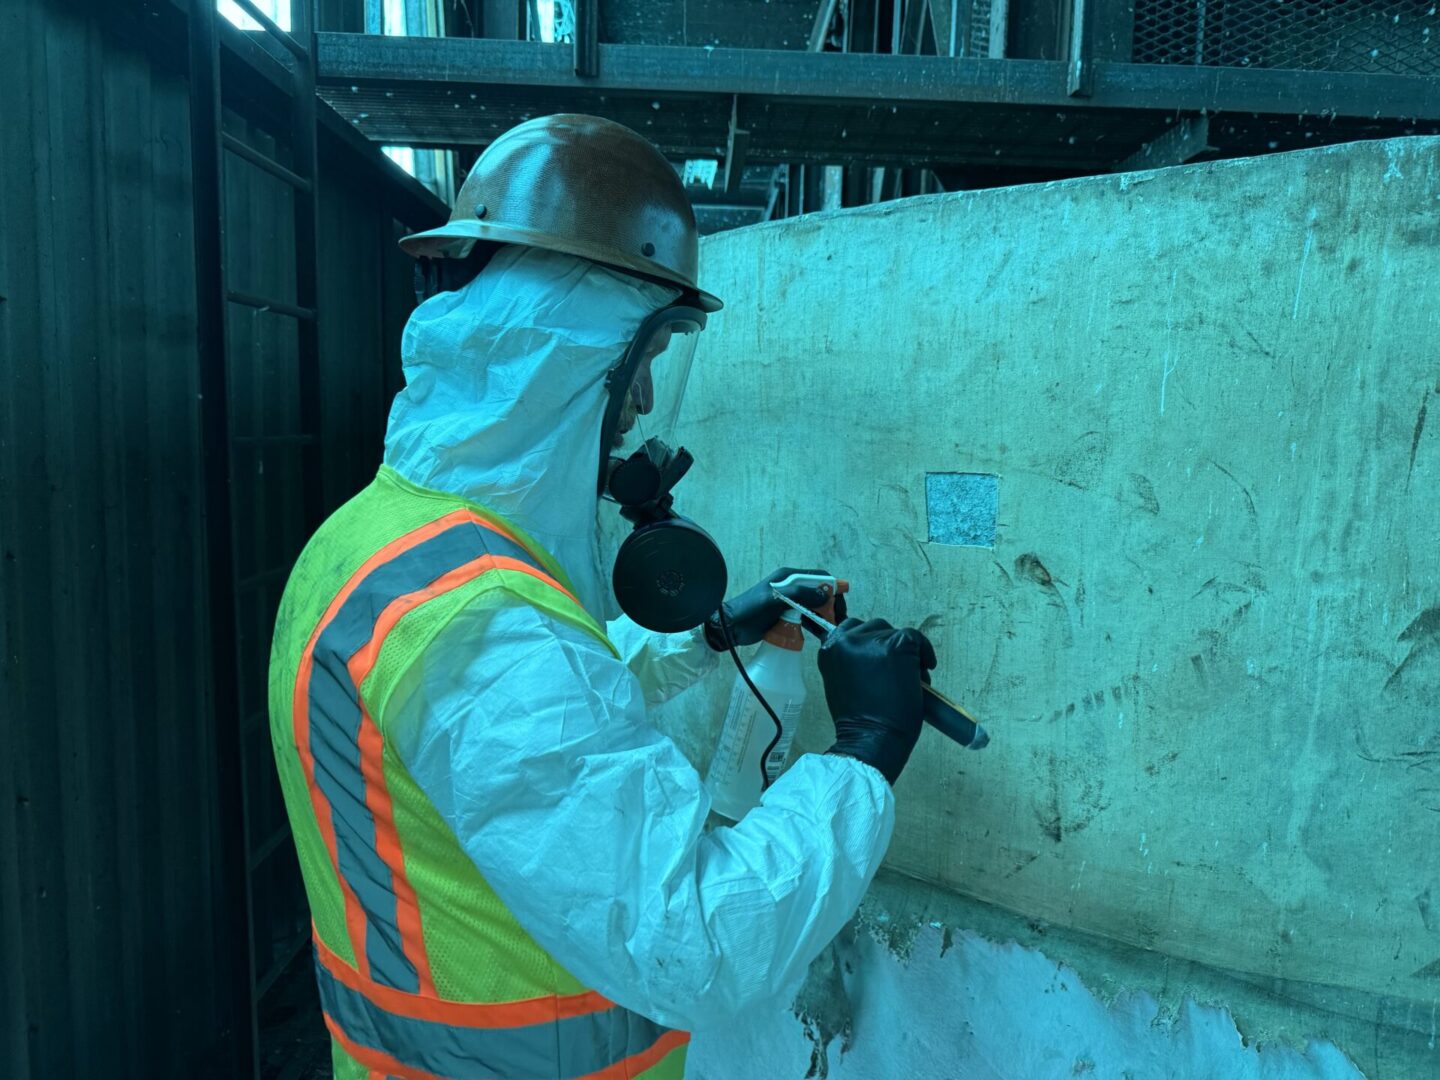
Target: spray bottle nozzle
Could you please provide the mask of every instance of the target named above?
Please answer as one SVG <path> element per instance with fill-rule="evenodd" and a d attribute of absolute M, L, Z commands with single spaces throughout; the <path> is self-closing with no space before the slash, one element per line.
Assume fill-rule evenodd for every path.
<path fill-rule="evenodd" d="M 817 627 L 828 632 L 837 620 L 836 607 L 837 597 L 849 592 L 850 585 L 847 580 L 825 575 L 797 573 L 771 584 L 774 594 L 792 607 L 783 620 L 792 623 L 802 623 L 802 606 L 810 613 L 811 631 Z M 786 590 L 808 588 L 818 590 L 826 599 L 817 606 L 804 605 L 787 595 Z"/>

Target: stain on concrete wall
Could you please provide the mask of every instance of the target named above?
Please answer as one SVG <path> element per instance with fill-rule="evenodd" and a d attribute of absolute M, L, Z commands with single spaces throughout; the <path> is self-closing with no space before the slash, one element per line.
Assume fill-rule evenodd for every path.
<path fill-rule="evenodd" d="M 925 627 L 942 659 L 935 683 L 979 713 L 996 741 L 972 755 L 927 734 L 898 789 L 899 822 L 888 865 L 953 893 L 1122 947 L 1288 989 L 1311 1018 L 1302 1036 L 1327 1035 L 1326 1002 L 1342 996 L 1346 1015 L 1370 1010 L 1376 1039 L 1392 1028 L 1432 1038 L 1438 1001 L 1440 781 L 1440 437 L 1425 416 L 1440 387 L 1440 306 L 1434 301 L 1440 216 L 1440 142 L 1411 139 L 1006 190 L 939 196 L 721 234 L 705 243 L 706 283 L 729 302 L 702 338 L 682 428 L 701 465 L 683 489 L 683 508 L 716 534 L 739 582 L 779 565 L 828 565 L 854 583 L 851 610 Z M 935 542 L 926 473 L 987 474 L 1000 478 L 993 548 Z M 662 717 L 698 761 L 709 758 L 729 683 L 719 679 Z M 829 735 L 817 681 L 797 743 L 821 750 Z"/>

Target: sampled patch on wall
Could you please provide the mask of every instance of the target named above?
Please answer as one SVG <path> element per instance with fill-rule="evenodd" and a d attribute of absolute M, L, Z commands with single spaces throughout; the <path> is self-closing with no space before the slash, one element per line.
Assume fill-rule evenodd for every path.
<path fill-rule="evenodd" d="M 929 541 L 936 543 L 961 546 L 994 547 L 998 507 L 998 475 L 977 473 L 926 473 L 925 484 Z"/>

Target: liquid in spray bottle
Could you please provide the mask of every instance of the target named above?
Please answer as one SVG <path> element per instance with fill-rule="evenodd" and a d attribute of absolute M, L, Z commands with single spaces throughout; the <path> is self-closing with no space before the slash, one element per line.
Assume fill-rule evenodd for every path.
<path fill-rule="evenodd" d="M 736 676 L 717 749 L 706 779 L 716 813 L 735 821 L 759 803 L 763 789 L 777 778 L 785 765 L 806 694 L 802 668 L 804 633 L 799 612 L 788 611 L 766 635 L 746 669 L 755 688 L 764 697 L 780 722 L 781 730 L 777 741 L 774 721 L 738 672 Z M 809 576 L 789 578 L 785 584 L 806 584 L 824 588 L 832 598 L 835 591 L 846 591 L 847 585 L 829 577 Z"/>

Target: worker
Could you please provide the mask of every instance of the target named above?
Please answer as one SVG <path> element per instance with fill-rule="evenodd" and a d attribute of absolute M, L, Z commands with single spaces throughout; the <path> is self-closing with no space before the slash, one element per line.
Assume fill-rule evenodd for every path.
<path fill-rule="evenodd" d="M 696 286 L 698 243 L 693 214 L 674 170 L 653 146 L 625 127 L 589 116 L 547 116 L 498 137 L 468 174 L 449 223 L 401 242 L 421 263 L 427 292 L 402 334 L 405 388 L 394 400 L 378 477 L 323 525 L 298 559 L 279 611 L 271 664 L 271 735 L 313 917 L 316 971 L 337 1077 L 682 1077 L 688 1034 L 794 992 L 811 961 L 853 914 L 886 849 L 893 825 L 893 784 L 919 735 L 922 679 L 935 657 L 920 632 L 848 619 L 822 643 L 819 665 L 837 737 L 829 754 L 804 754 L 734 827 L 705 829 L 710 800 L 694 767 L 646 713 L 698 679 L 733 645 L 755 644 L 784 610 L 766 582 L 719 605 L 703 531 L 669 512 L 670 488 L 689 457 L 663 444 L 698 328 L 720 302 Z M 642 552 L 612 584 L 649 626 L 688 626 L 666 634 L 605 613 L 612 605 L 601 564 L 601 518 L 620 502 Z M 599 492 L 624 464 L 641 467 L 640 493 Z M 662 564 L 676 550 L 684 557 L 653 589 L 635 568 Z M 706 611 L 690 600 L 692 565 Z"/>

